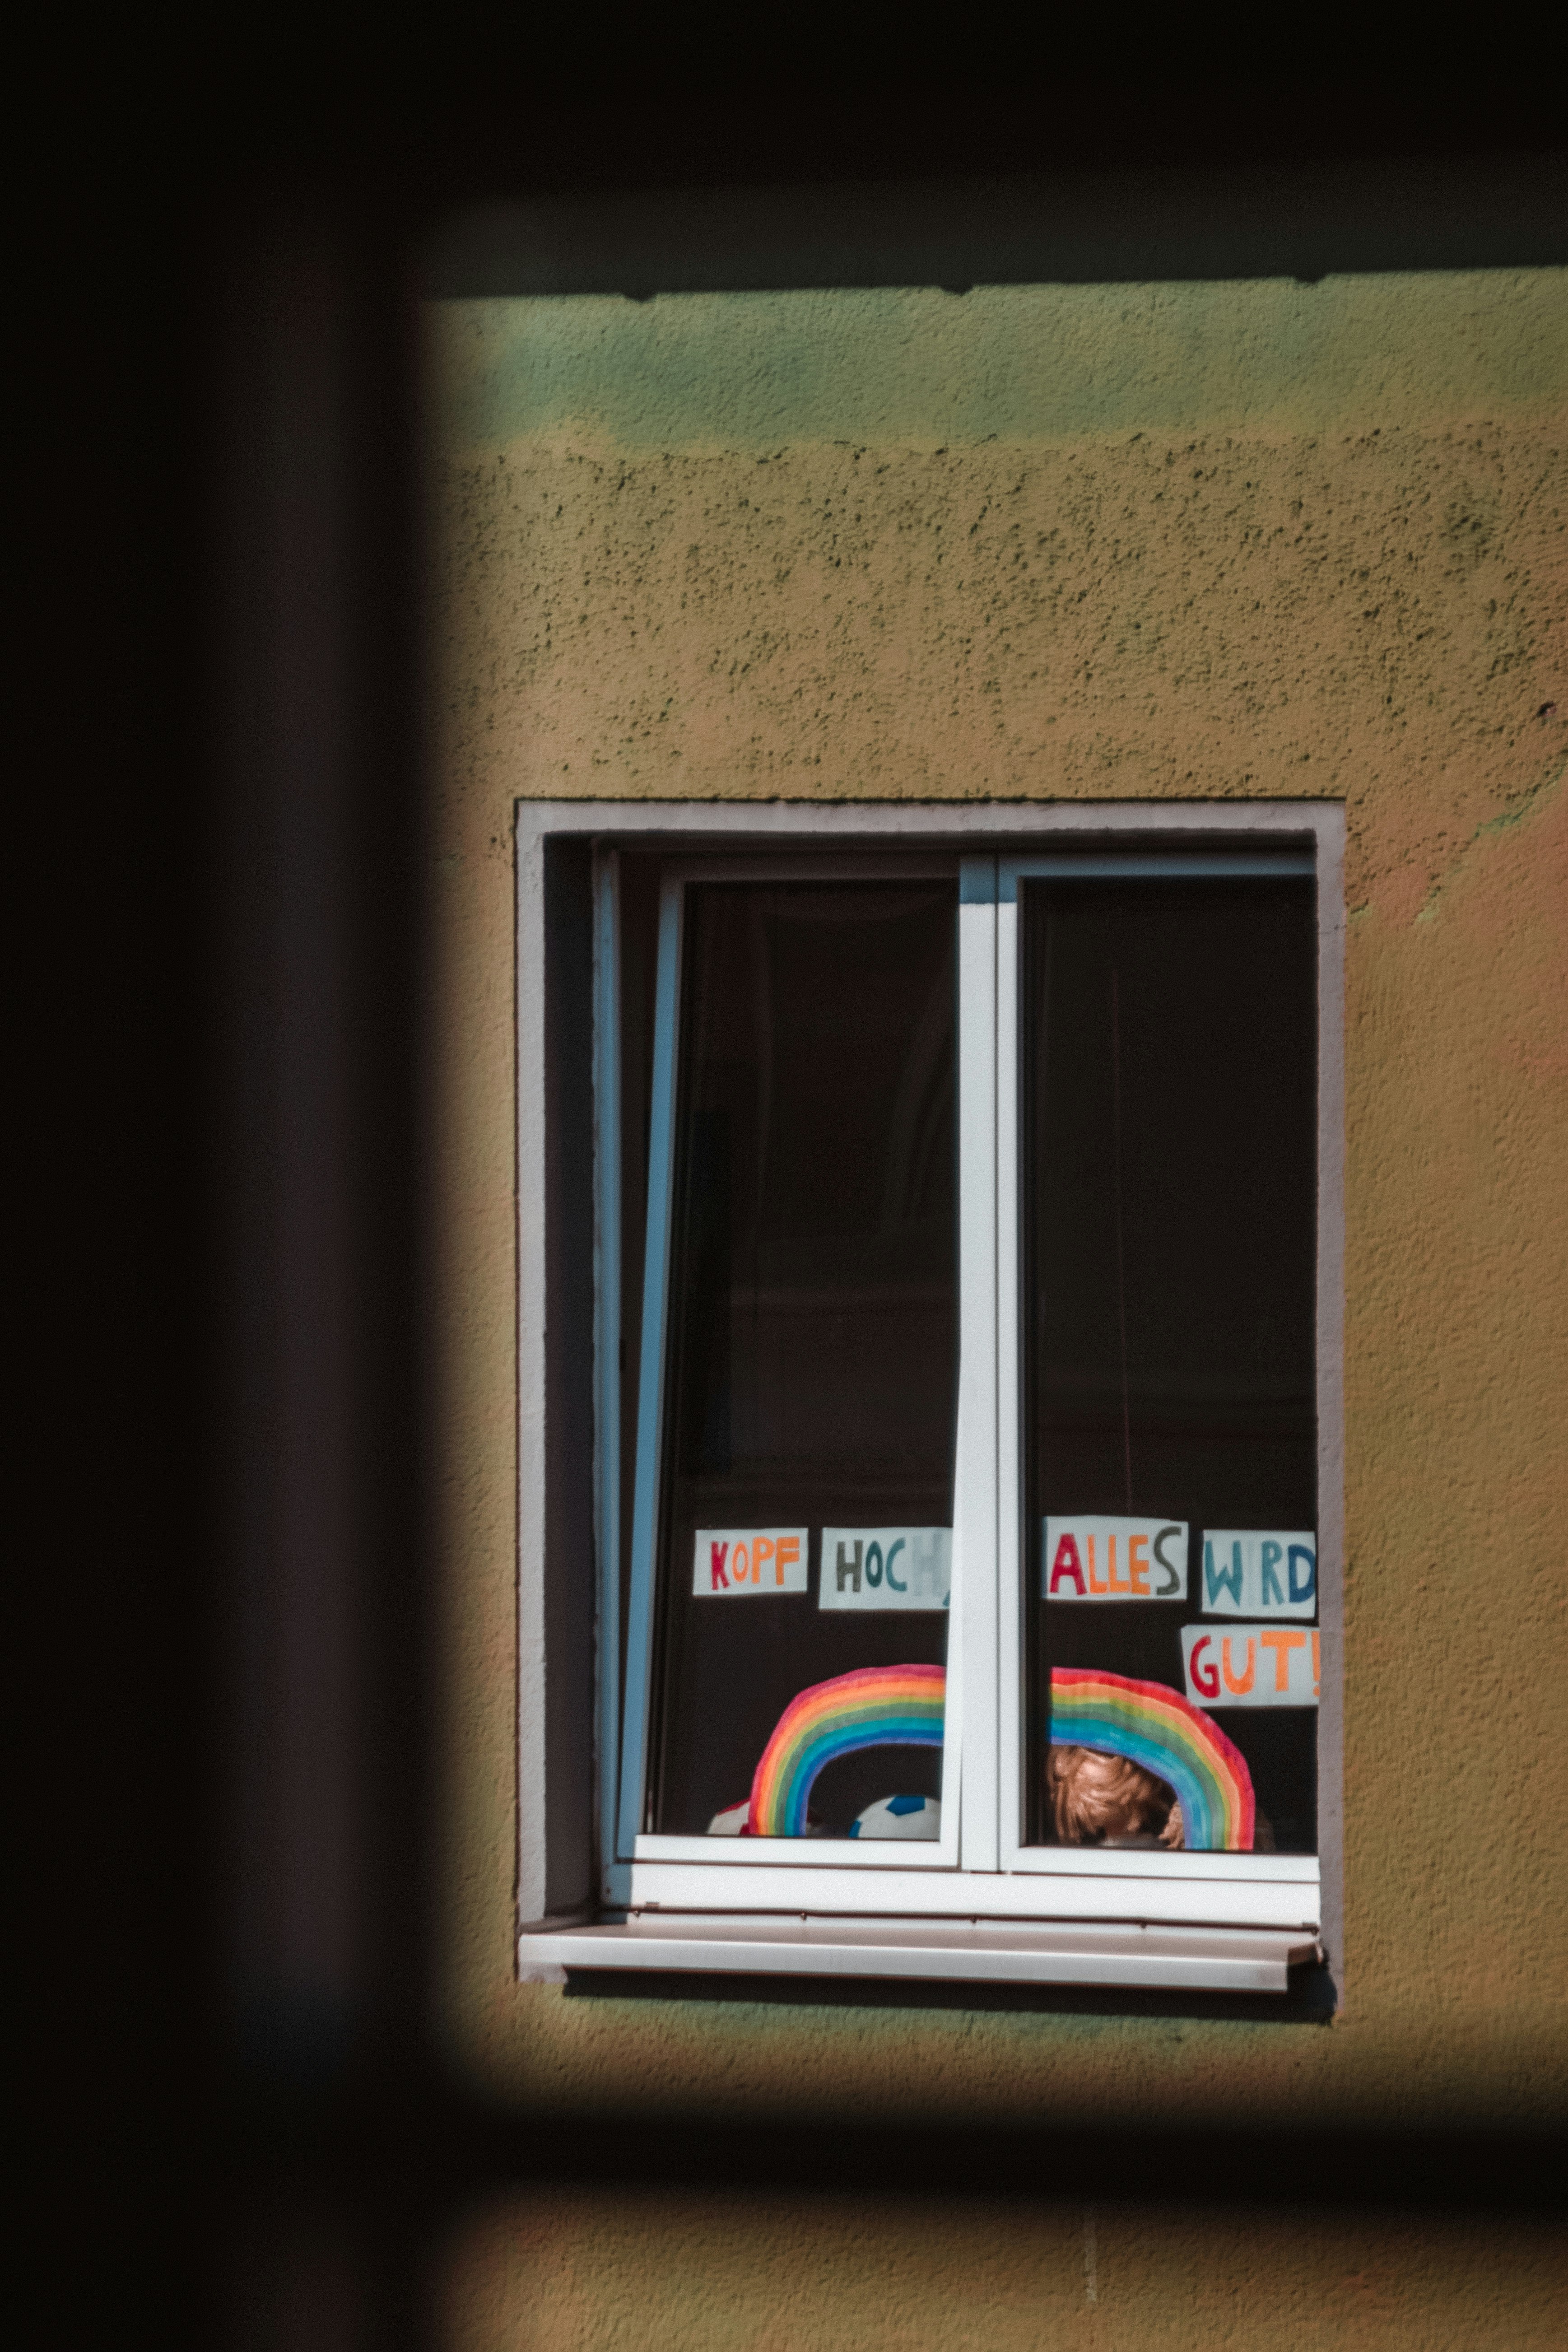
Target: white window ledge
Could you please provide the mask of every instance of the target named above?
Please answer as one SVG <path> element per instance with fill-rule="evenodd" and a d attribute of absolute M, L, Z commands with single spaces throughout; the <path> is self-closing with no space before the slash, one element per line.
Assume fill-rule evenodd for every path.
<path fill-rule="evenodd" d="M 1312 1932 L 1225 1928 L 1148 1927 L 1128 1924 L 1024 1922 L 681 1914 L 652 1916 L 643 1913 L 617 1922 L 532 1931 L 519 1938 L 520 1976 L 524 1982 L 564 1982 L 568 1970 L 646 1970 L 1055 1984 L 1281 1994 L 1292 1965 L 1321 1958 L 1321 1945 Z"/>

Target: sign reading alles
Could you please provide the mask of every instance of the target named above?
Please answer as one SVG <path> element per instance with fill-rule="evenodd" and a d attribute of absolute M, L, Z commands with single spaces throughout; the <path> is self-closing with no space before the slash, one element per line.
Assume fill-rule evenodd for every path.
<path fill-rule="evenodd" d="M 701 1529 L 696 1530 L 693 1591 L 697 1595 L 752 1595 L 762 1593 L 805 1593 L 808 1589 L 808 1529 L 799 1528 L 755 1529 Z"/>
<path fill-rule="evenodd" d="M 1275 1623 L 1216 1627 L 1191 1625 L 1180 1629 L 1187 1699 L 1205 1710 L 1220 1707 L 1316 1706 L 1319 1703 L 1321 1653 L 1317 1629 Z"/>
<path fill-rule="evenodd" d="M 1202 1607 L 1205 1613 L 1236 1616 L 1268 1615 L 1310 1619 L 1316 1609 L 1316 1538 L 1311 1532 L 1215 1529 L 1204 1531 Z"/>
<path fill-rule="evenodd" d="M 1188 1524 L 1153 1517 L 1113 1516 L 1047 1517 L 1044 1522 L 1043 1587 L 1047 1601 L 1184 1600 L 1187 1597 Z"/>
<path fill-rule="evenodd" d="M 823 1530 L 818 1604 L 822 1610 L 936 1611 L 949 1607 L 952 1572 L 952 1529 L 944 1528 L 827 1528 Z"/>

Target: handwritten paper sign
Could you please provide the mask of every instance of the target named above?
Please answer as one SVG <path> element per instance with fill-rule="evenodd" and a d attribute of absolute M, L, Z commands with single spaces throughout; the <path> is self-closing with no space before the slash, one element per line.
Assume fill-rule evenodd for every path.
<path fill-rule="evenodd" d="M 761 1593 L 805 1593 L 808 1589 L 808 1530 L 803 1528 L 754 1529 L 699 1529 L 695 1534 L 694 1595 L 752 1595 Z"/>
<path fill-rule="evenodd" d="M 1184 1600 L 1187 1596 L 1188 1524 L 1155 1517 L 1111 1516 L 1047 1517 L 1044 1524 L 1043 1580 L 1046 1599 L 1060 1601 Z"/>
<path fill-rule="evenodd" d="M 1187 1698 L 1201 1708 L 1318 1706 L 1321 1663 L 1320 1634 L 1317 1629 L 1272 1623 L 1218 1627 L 1190 1624 L 1180 1629 Z"/>
<path fill-rule="evenodd" d="M 952 1572 L 952 1529 L 944 1528 L 827 1528 L 823 1531 L 818 1605 L 824 1610 L 942 1611 L 949 1607 Z"/>
<path fill-rule="evenodd" d="M 1311 1619 L 1316 1610 L 1316 1538 L 1313 1533 L 1224 1529 L 1203 1532 L 1203 1589 L 1201 1605 L 1205 1613 Z"/>

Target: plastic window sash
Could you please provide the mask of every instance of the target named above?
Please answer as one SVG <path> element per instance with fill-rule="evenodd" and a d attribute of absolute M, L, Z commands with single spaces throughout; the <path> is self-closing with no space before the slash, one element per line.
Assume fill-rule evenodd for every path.
<path fill-rule="evenodd" d="M 653 1835 L 641 1830 L 647 1767 L 669 1304 L 685 890 L 691 882 L 953 878 L 959 868 L 955 856 L 898 856 L 689 858 L 666 865 L 661 878 L 654 1024 L 647 1206 L 623 1730 L 613 1844 L 606 1801 L 605 1853 L 616 1858 L 602 1880 L 606 1898 L 616 1899 L 626 1864 L 700 1864 L 704 1869 L 884 1871 L 953 1871 L 959 1863 L 963 1799 L 963 1623 L 973 1577 L 964 1572 L 955 1460 L 953 1603 L 950 1612 L 942 1764 L 943 1826 L 941 1836 L 916 1851 L 916 1842 L 893 1841 L 886 1862 L 870 1860 L 868 1845 L 849 1840 L 771 1841 L 763 1860 L 758 1841 Z M 618 1652 L 609 1646 L 609 1628 L 618 1625 L 618 1532 L 612 1546 L 608 1473 L 601 1484 L 601 1688 L 608 1680 L 611 1715 Z M 599 1294 L 601 1399 L 618 1359 L 618 1296 L 605 1279 Z M 599 1218 L 619 1231 L 618 1160 L 601 1175 Z M 994 1547 L 982 1538 L 970 1553 L 981 1561 L 982 1603 L 994 1606 L 994 1571 L 985 1574 Z M 994 966 L 985 966 L 982 1001 L 970 1012 L 984 1024 L 988 1045 L 994 993 Z M 962 1085 L 965 1003 L 961 957 L 958 1054 Z M 616 1022 L 616 1002 L 612 993 L 598 1000 L 599 1017 Z M 963 1331 L 966 1269 L 961 1232 L 960 1322 Z M 601 1266 L 619 1265 L 619 1245 L 599 1253 Z M 964 1428 L 964 1374 L 961 1345 L 959 1423 Z M 605 1055 L 600 1067 L 618 1076 L 617 1056 Z M 614 870 L 606 868 L 601 888 L 614 894 Z M 599 932 L 614 929 L 600 906 Z M 961 1227 L 964 1171 L 960 1160 Z M 616 1768 L 605 1759 L 606 1783 Z"/>
<path fill-rule="evenodd" d="M 1040 878 L 1059 880 L 1217 879 L 1237 880 L 1291 877 L 1311 878 L 1317 871 L 1313 850 L 1130 852 L 1123 854 L 1044 855 L 1037 853 L 1004 856 L 997 860 L 999 903 L 1016 906 L 1019 881 Z"/>
<path fill-rule="evenodd" d="M 911 1871 L 902 1859 L 867 1867 L 801 1867 L 784 1879 L 772 1864 L 747 1864 L 715 1872 L 706 1858 L 697 1864 L 664 1860 L 612 1865 L 607 1903 L 612 1909 L 786 1911 L 873 1916 L 882 1913 L 936 1917 L 1093 1918 L 1237 1927 L 1319 1927 L 1323 1903 L 1310 1857 L 1280 1858 L 1295 1866 L 1264 1878 L 1239 1868 L 1253 1856 L 1172 1855 L 1153 1871 L 1147 1853 L 1112 1853 L 1081 1857 L 1121 1867 L 1049 1872 Z"/>
<path fill-rule="evenodd" d="M 1024 1707 L 1024 1648 L 1031 1548 L 1022 1509 L 1022 1429 L 1024 1309 L 1020 1278 L 1021 1191 L 1021 987 L 1018 884 L 1029 880 L 1251 879 L 1316 876 L 1314 851 L 1217 851 L 1069 856 L 1016 855 L 997 859 L 997 1079 L 998 1129 L 996 1218 L 999 1239 L 998 1423 L 1002 1437 L 998 1507 L 1000 1527 L 999 1692 L 1000 1869 L 1037 1877 L 1114 1877 L 1132 1857 L 1098 1850 L 1026 1845 L 1021 1838 L 1026 1807 L 1026 1730 Z M 1319 1885 L 1319 1856 L 1184 1853 L 1165 1857 L 1162 1868 L 1185 1879 Z"/>

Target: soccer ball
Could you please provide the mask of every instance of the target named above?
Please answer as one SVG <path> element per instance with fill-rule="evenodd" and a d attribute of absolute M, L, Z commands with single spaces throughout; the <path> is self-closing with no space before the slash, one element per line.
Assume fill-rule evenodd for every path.
<path fill-rule="evenodd" d="M 848 1831 L 850 1838 L 877 1840 L 905 1839 L 934 1840 L 941 1835 L 941 1801 L 932 1798 L 900 1794 L 876 1801 L 861 1811 Z"/>

